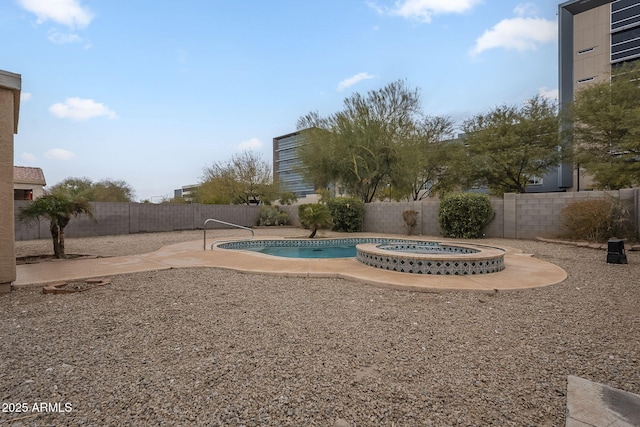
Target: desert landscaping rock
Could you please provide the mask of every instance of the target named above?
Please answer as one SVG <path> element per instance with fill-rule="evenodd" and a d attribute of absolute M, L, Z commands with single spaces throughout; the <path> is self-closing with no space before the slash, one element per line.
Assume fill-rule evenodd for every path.
<path fill-rule="evenodd" d="M 544 288 L 494 293 L 464 292 L 416 293 L 383 289 L 338 279 L 262 276 L 205 268 L 175 269 L 110 277 L 111 285 L 69 295 L 44 295 L 39 287 L 24 287 L 0 297 L 0 319 L 3 331 L 0 346 L 0 394 L 2 403 L 70 403 L 72 411 L 34 413 L 0 413 L 0 424 L 20 417 L 29 416 L 9 425 L 41 426 L 56 425 L 116 426 L 125 425 L 281 426 L 564 426 L 567 375 L 574 375 L 634 393 L 640 393 L 640 252 L 628 253 L 628 264 L 607 264 L 604 251 L 545 242 L 491 239 L 481 242 L 512 246 L 564 268 L 570 276 L 562 283 Z M 201 232 L 180 232 L 67 240 L 67 252 L 105 256 L 145 253 L 171 243 L 202 238 Z M 49 241 L 17 242 L 17 257 L 47 252 Z M 282 231 L 298 237 L 302 230 Z"/>

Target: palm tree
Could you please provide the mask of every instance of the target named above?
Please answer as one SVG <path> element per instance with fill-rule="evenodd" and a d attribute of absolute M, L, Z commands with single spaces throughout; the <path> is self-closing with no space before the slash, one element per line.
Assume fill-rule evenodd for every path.
<path fill-rule="evenodd" d="M 299 220 L 302 225 L 312 230 L 312 231 L 308 238 L 314 238 L 319 228 L 328 228 L 333 225 L 331 213 L 327 206 L 322 204 L 314 204 L 302 205 L 299 209 Z"/>
<path fill-rule="evenodd" d="M 64 242 L 64 230 L 72 217 L 78 216 L 84 214 L 88 216 L 95 221 L 91 205 L 86 200 L 73 198 L 63 193 L 48 193 L 32 202 L 27 206 L 20 208 L 18 219 L 25 222 L 32 222 L 44 217 L 50 221 L 50 229 L 53 241 L 54 254 L 55 258 L 66 258 Z"/>

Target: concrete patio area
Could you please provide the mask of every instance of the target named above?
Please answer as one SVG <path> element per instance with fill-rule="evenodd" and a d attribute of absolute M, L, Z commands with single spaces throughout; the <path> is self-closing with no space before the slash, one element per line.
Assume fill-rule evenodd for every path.
<path fill-rule="evenodd" d="M 18 265 L 15 286 L 39 285 L 59 281 L 69 281 L 145 271 L 192 267 L 209 267 L 226 269 L 248 273 L 294 277 L 326 277 L 341 278 L 367 284 L 400 290 L 423 291 L 452 290 L 499 291 L 547 286 L 561 282 L 567 277 L 566 272 L 554 264 L 537 259 L 517 249 L 505 247 L 505 269 L 498 273 L 475 275 L 453 276 L 436 275 L 432 276 L 395 272 L 369 267 L 352 258 L 320 259 L 305 259 L 276 257 L 249 251 L 226 250 L 218 248 L 203 250 L 203 240 L 168 245 L 156 251 L 140 255 L 90 259 L 63 260 L 44 263 Z M 260 239 L 282 239 L 278 236 L 265 236 Z"/>

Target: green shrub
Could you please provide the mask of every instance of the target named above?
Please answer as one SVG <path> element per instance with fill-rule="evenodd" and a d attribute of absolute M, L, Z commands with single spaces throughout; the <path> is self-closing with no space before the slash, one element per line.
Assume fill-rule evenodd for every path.
<path fill-rule="evenodd" d="M 439 222 L 442 232 L 445 237 L 461 238 L 477 238 L 482 236 L 482 232 L 487 225 L 492 221 L 495 215 L 492 205 L 488 196 L 484 194 L 472 193 L 455 193 L 446 196 L 441 200 L 439 210 Z"/>
<path fill-rule="evenodd" d="M 347 197 L 340 197 L 329 199 L 326 204 L 330 211 L 333 221 L 333 231 L 352 232 L 357 232 L 362 231 L 364 216 L 364 203 L 358 199 Z"/>
<path fill-rule="evenodd" d="M 612 237 L 625 238 L 635 238 L 633 228 L 628 210 L 621 202 L 616 199 L 610 198 L 600 198 L 596 199 L 590 199 L 573 202 L 567 205 L 561 212 L 564 225 L 567 231 L 566 237 L 577 240 L 585 240 L 598 242 L 602 242 Z"/>
<path fill-rule="evenodd" d="M 274 206 L 268 205 L 264 205 L 260 207 L 259 226 L 272 226 L 287 225 L 289 222 L 289 220 L 287 212 L 280 211 Z"/>
<path fill-rule="evenodd" d="M 403 220 L 405 224 L 407 230 L 407 234 L 410 236 L 417 225 L 417 222 L 418 212 L 412 209 L 410 209 L 408 210 L 403 211 Z"/>

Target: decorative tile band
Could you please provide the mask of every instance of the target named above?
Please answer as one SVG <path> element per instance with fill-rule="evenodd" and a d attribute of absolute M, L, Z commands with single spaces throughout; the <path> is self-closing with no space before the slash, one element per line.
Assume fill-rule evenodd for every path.
<path fill-rule="evenodd" d="M 344 238 L 340 239 L 306 240 L 275 239 L 228 242 L 218 244 L 217 248 L 243 250 L 266 247 L 327 247 L 340 245 L 345 246 L 355 245 L 357 250 L 356 259 L 363 264 L 373 267 L 393 271 L 417 274 L 438 275 L 470 275 L 494 273 L 504 270 L 504 251 L 498 248 L 465 244 L 382 238 Z"/>
<path fill-rule="evenodd" d="M 477 247 L 465 244 L 455 245 L 441 245 L 437 248 L 423 246 L 419 244 L 415 247 L 403 245 L 388 245 L 362 244 L 357 246 L 357 259 L 366 265 L 387 270 L 407 273 L 433 275 L 470 275 L 494 273 L 501 271 L 505 268 L 504 263 L 504 251 L 496 248 L 482 247 Z"/>
<path fill-rule="evenodd" d="M 227 249 L 247 249 L 258 248 L 267 246 L 272 247 L 327 247 L 340 245 L 343 246 L 355 246 L 359 244 L 369 243 L 382 244 L 410 244 L 436 246 L 440 244 L 436 242 L 423 242 L 410 240 L 381 238 L 342 238 L 338 239 L 327 239 L 317 240 L 311 239 L 305 240 L 283 239 L 244 240 L 244 241 L 227 242 L 217 245 L 218 248 Z"/>

